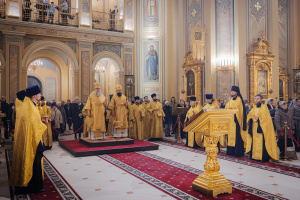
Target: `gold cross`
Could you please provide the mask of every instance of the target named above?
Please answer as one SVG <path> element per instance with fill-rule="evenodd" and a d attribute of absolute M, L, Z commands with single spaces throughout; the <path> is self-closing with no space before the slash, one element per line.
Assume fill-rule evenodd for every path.
<path fill-rule="evenodd" d="M 261 7 L 258 1 L 257 4 L 255 6 L 257 10 L 258 11 L 259 11 Z"/>
<path fill-rule="evenodd" d="M 280 13 L 283 8 L 282 6 L 279 6 L 278 11 L 279 9 Z"/>
<path fill-rule="evenodd" d="M 197 12 L 197 10 L 195 9 L 193 9 L 192 14 L 194 18 Z"/>

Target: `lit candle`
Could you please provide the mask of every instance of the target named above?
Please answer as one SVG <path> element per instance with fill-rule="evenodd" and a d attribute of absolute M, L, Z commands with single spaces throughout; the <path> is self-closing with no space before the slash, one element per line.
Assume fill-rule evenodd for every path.
<path fill-rule="evenodd" d="M 47 116 L 47 110 L 46 101 L 45 104 L 45 116 Z"/>
<path fill-rule="evenodd" d="M 230 97 L 228 102 L 229 104 L 229 109 L 230 107 Z"/>

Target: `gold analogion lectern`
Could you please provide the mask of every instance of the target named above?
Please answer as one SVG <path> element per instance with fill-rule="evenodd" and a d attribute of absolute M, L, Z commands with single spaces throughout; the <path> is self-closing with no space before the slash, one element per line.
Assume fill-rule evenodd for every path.
<path fill-rule="evenodd" d="M 207 158 L 204 167 L 205 171 L 197 178 L 193 181 L 192 186 L 193 190 L 199 191 L 205 195 L 214 197 L 220 194 L 227 193 L 232 194 L 232 186 L 230 182 L 220 173 L 219 174 L 220 167 L 217 160 L 217 155 L 218 151 L 217 144 L 220 136 L 231 133 L 231 128 L 234 122 L 234 114 L 239 110 L 235 109 L 214 109 L 212 110 L 206 110 L 192 121 L 184 130 L 186 132 L 195 132 L 195 134 L 200 134 L 205 136 L 204 138 L 207 145 L 206 148 Z"/>

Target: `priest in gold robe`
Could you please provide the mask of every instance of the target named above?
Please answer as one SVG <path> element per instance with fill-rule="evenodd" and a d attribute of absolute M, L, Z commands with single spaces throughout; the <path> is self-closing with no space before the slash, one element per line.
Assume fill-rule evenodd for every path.
<path fill-rule="evenodd" d="M 186 144 L 186 146 L 190 147 L 194 147 L 194 148 L 198 147 L 202 147 L 203 149 L 204 145 L 203 140 L 203 135 L 201 138 L 201 135 L 197 134 L 196 134 L 193 132 L 188 132 Z M 200 102 L 197 103 L 196 101 L 196 97 L 190 97 L 190 104 L 191 106 L 186 115 L 185 122 L 184 120 L 185 124 L 192 116 L 197 114 L 202 110 Z"/>
<path fill-rule="evenodd" d="M 131 106 L 130 119 L 130 120 L 132 123 L 133 124 L 131 133 L 130 137 L 134 139 L 143 140 L 144 140 L 144 122 L 143 120 L 145 116 L 145 111 L 144 107 L 140 104 L 140 100 L 139 96 L 137 96 L 134 98 L 136 103 Z"/>
<path fill-rule="evenodd" d="M 43 135 L 43 139 L 45 147 L 46 150 L 51 149 L 53 145 L 52 129 L 51 126 L 51 109 L 50 107 L 46 105 L 46 100 L 45 99 L 42 95 L 39 107 L 40 112 L 41 116 L 47 116 L 48 118 L 48 120 L 44 122 L 43 123 L 47 126 L 47 130 L 45 131 Z M 45 107 L 46 106 L 46 109 Z"/>
<path fill-rule="evenodd" d="M 163 111 L 162 105 L 161 103 L 157 101 L 157 97 L 156 94 L 152 94 L 151 97 L 153 101 L 149 103 L 148 108 L 147 107 L 149 114 L 150 112 L 151 120 L 151 127 L 150 140 L 162 140 L 164 135 L 163 130 L 163 120 L 165 116 L 164 112 Z"/>
<path fill-rule="evenodd" d="M 255 105 L 247 116 L 248 128 L 247 142 L 246 153 L 250 153 L 250 159 L 258 160 L 264 162 L 271 161 L 275 161 L 279 160 L 278 149 L 275 132 L 270 114 L 268 108 L 266 104 L 262 102 L 263 98 L 262 95 L 259 94 L 255 96 Z"/>
<path fill-rule="evenodd" d="M 228 135 L 227 150 L 226 154 L 231 155 L 237 157 L 243 157 L 244 155 L 244 145 L 247 141 L 247 125 L 246 121 L 247 119 L 247 115 L 245 106 L 240 90 L 238 86 L 232 86 L 231 91 L 231 95 L 232 99 L 230 99 L 225 108 L 228 109 L 238 109 L 238 111 L 234 116 L 234 123 L 232 123 L 232 130 Z"/>
<path fill-rule="evenodd" d="M 111 110 L 107 110 L 107 113 L 106 118 L 108 121 L 107 132 L 107 136 L 112 136 L 113 134 L 113 125 L 114 119 L 111 113 Z"/>
<path fill-rule="evenodd" d="M 43 181 L 43 152 L 45 149 L 42 138 L 45 131 L 46 131 L 47 127 L 42 121 L 48 121 L 47 117 L 41 117 L 41 116 L 37 107 L 37 103 L 41 97 L 41 93 L 39 88 L 37 85 L 26 89 L 26 98 L 23 91 L 19 92 L 17 95 L 19 99 L 16 100 L 16 120 L 14 138 L 13 152 L 13 156 L 10 179 L 10 186 L 14 186 L 16 190 L 16 194 L 21 194 L 39 192 L 44 192 Z"/>
<path fill-rule="evenodd" d="M 212 109 L 220 109 L 218 104 L 217 100 L 213 98 L 213 94 L 207 94 L 205 95 L 206 99 L 206 104 L 203 108 L 203 110 Z M 226 147 L 225 134 L 224 136 L 220 136 L 219 138 L 218 147 Z M 206 144 L 203 145 L 206 146 Z M 206 136 L 201 136 L 204 137 Z M 203 141 L 205 141 L 204 139 Z"/>
<path fill-rule="evenodd" d="M 112 113 L 112 117 L 116 119 L 114 119 L 113 130 L 113 137 L 119 138 L 122 137 L 128 137 L 128 103 L 127 99 L 122 93 L 122 87 L 121 85 L 117 85 L 116 88 L 116 94 L 114 94 L 108 107 L 109 111 L 110 109 Z"/>
<path fill-rule="evenodd" d="M 105 137 L 106 128 L 105 121 L 105 113 L 107 101 L 105 97 L 101 92 L 101 90 L 100 83 L 96 82 L 95 84 L 94 82 L 94 90 L 89 96 L 86 104 L 83 109 L 83 113 L 87 111 L 87 120 L 88 120 L 92 119 L 90 124 L 89 125 L 91 130 L 90 134 L 90 138 L 91 140 L 98 139 L 102 136 Z"/>
<path fill-rule="evenodd" d="M 144 106 L 145 113 L 145 117 L 143 118 L 144 124 L 144 137 L 145 139 L 149 139 L 150 138 L 151 130 L 150 115 L 149 111 L 148 110 L 149 101 L 148 96 L 145 96 L 144 98 L 144 102 L 142 104 L 143 108 Z"/>

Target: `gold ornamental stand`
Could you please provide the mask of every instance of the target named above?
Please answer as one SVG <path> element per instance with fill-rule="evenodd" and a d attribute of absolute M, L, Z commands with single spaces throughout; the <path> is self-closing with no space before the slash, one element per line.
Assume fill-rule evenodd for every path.
<path fill-rule="evenodd" d="M 220 136 L 231 133 L 230 132 L 231 123 L 233 123 L 234 114 L 239 110 L 235 109 L 214 109 L 212 110 L 207 110 L 204 112 L 188 125 L 184 130 L 185 131 L 195 132 L 195 134 L 200 134 L 205 136 L 206 147 L 207 157 L 204 167 L 205 171 L 201 174 L 193 181 L 192 186 L 193 190 L 198 191 L 206 195 L 211 197 L 215 197 L 220 194 L 227 193 L 232 194 L 232 186 L 230 182 L 219 172 L 220 166 L 217 159 L 217 155 L 218 151 L 217 144 Z"/>
<path fill-rule="evenodd" d="M 287 161 L 291 161 L 291 160 L 287 155 L 287 131 L 288 127 L 287 126 L 287 122 L 284 122 L 284 132 L 285 142 L 284 140 L 285 146 L 285 150 L 284 148 L 285 155 L 283 159 L 280 160 Z"/>

